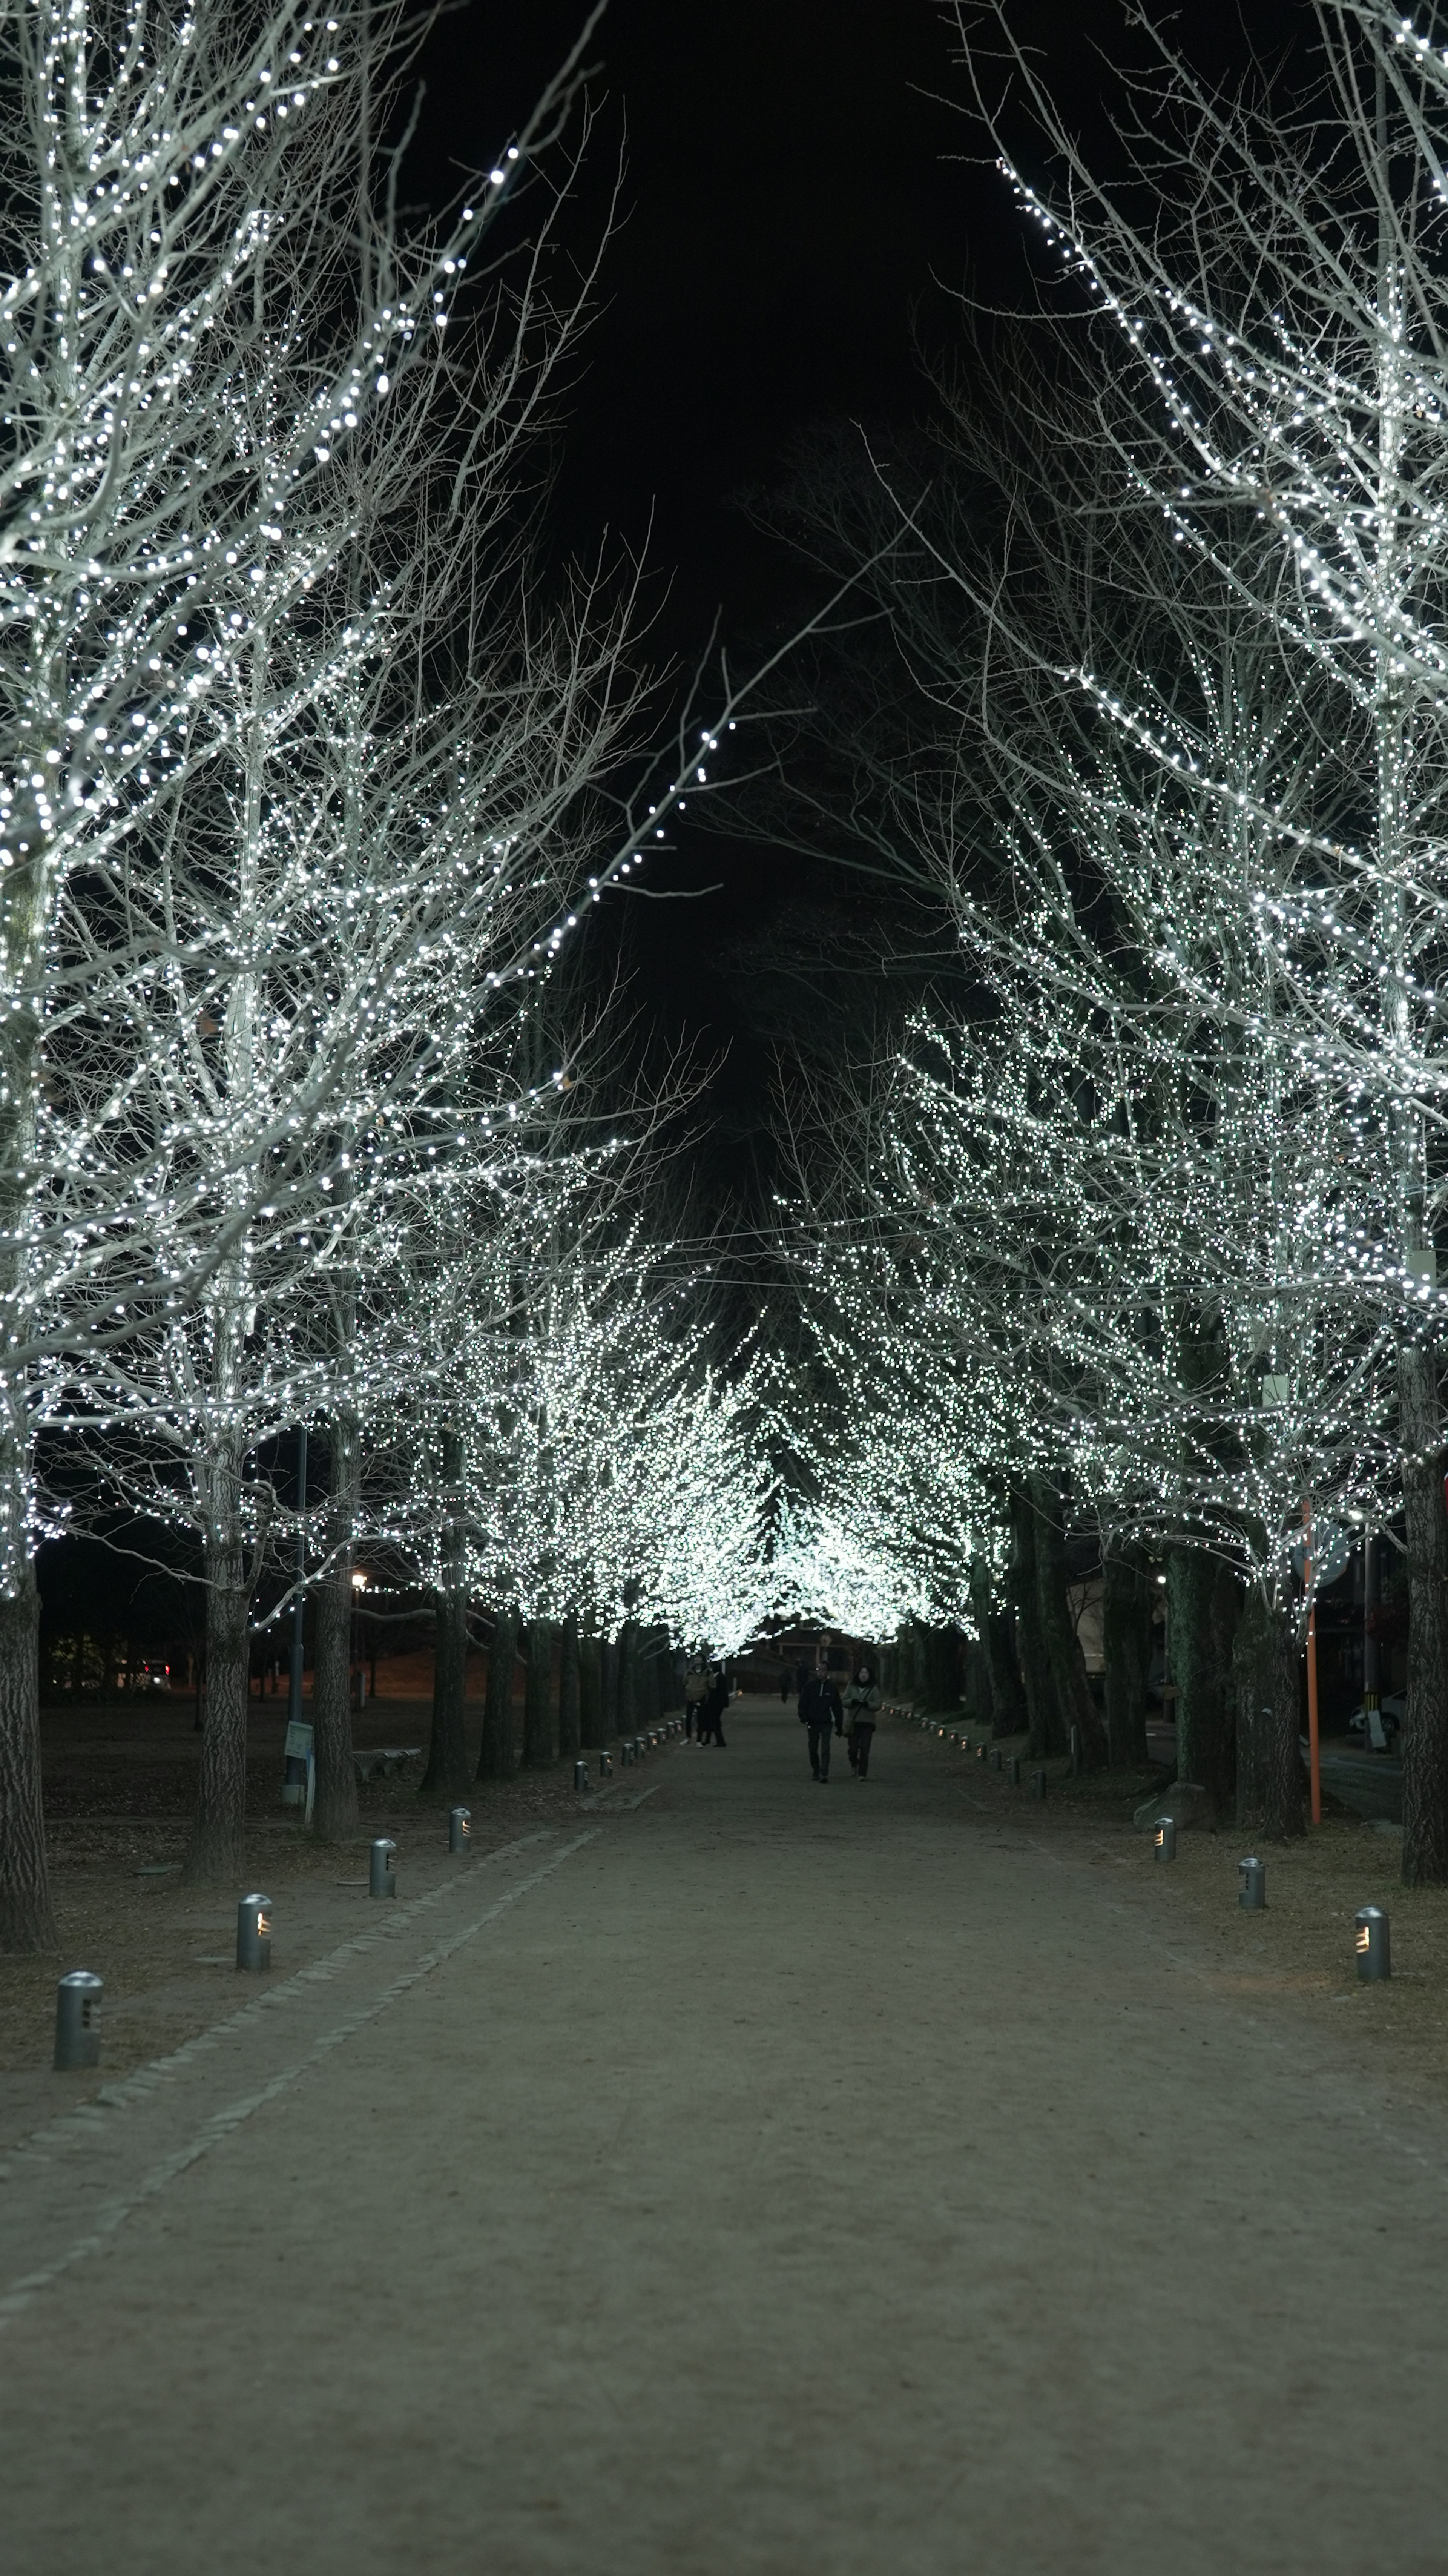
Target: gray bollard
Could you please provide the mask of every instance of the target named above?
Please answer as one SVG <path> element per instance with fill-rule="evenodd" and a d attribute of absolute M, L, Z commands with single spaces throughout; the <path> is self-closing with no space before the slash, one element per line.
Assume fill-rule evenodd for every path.
<path fill-rule="evenodd" d="M 56 2071 L 73 2071 L 96 2067 L 100 2060 L 99 2003 L 105 1986 L 101 1977 L 82 1968 L 67 1974 L 58 1981 L 53 2066 Z"/>
<path fill-rule="evenodd" d="M 1265 1890 L 1265 1865 L 1258 1857 L 1248 1857 L 1239 1862 L 1239 1884 L 1238 1903 L 1240 1908 L 1247 1910 L 1264 1910 L 1266 1905 Z"/>
<path fill-rule="evenodd" d="M 575 1761 L 573 1783 L 575 1792 L 586 1792 L 590 1786 L 589 1768 L 586 1760 L 579 1759 Z"/>
<path fill-rule="evenodd" d="M 382 1837 L 373 1840 L 370 1847 L 369 1896 L 373 1898 L 396 1898 L 396 1881 L 393 1859 L 397 1846 L 393 1839 Z"/>
<path fill-rule="evenodd" d="M 998 1772 L 1003 1768 L 1003 1755 L 1001 1749 L 998 1745 L 991 1745 L 989 1757 L 989 1767 Z"/>
<path fill-rule="evenodd" d="M 600 1753 L 599 1764 L 600 1776 L 605 1779 L 611 1777 L 613 1773 L 613 1762 L 611 1753 L 606 1750 Z"/>
<path fill-rule="evenodd" d="M 1176 1821 L 1169 1816 L 1162 1816 L 1157 1819 L 1154 1832 L 1155 1858 L 1159 1861 L 1174 1861 L 1176 1854 Z"/>
<path fill-rule="evenodd" d="M 1358 1979 L 1365 1981 L 1377 1981 L 1391 1978 L 1389 1918 L 1385 1910 L 1369 1904 L 1358 1911 L 1355 1918 L 1357 1969 Z"/>
<path fill-rule="evenodd" d="M 235 1966 L 238 1971 L 260 1971 L 269 1969 L 271 1962 L 271 1930 L 272 1900 L 266 1895 L 253 1893 L 238 1900 Z"/>
<path fill-rule="evenodd" d="M 449 1824 L 449 1853 L 454 1854 L 464 1853 L 469 1848 L 471 1836 L 471 1810 L 465 1806 L 457 1806 L 450 1811 Z"/>
<path fill-rule="evenodd" d="M 1032 1774 L 1032 1796 L 1042 1803 L 1046 1803 L 1048 1775 L 1045 1767 L 1036 1767 Z"/>
<path fill-rule="evenodd" d="M 1069 1776 L 1073 1778 L 1080 1776 L 1082 1769 L 1081 1740 L 1079 1727 L 1073 1723 L 1069 1729 L 1068 1737 L 1069 1759 Z"/>
<path fill-rule="evenodd" d="M 975 1746 L 975 1757 L 982 1765 L 988 1761 L 988 1746 L 983 1742 Z"/>
<path fill-rule="evenodd" d="M 1013 1755 L 1008 1762 L 1008 1780 L 1013 1785 L 1019 1785 L 1021 1780 L 1021 1765 L 1019 1757 Z"/>

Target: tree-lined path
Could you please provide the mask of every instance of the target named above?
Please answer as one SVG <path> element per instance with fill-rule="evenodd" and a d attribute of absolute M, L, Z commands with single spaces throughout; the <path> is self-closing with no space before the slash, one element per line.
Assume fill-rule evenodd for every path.
<path fill-rule="evenodd" d="M 1440 2430 L 1448 2382 L 1448 2161 L 1433 2117 L 1395 2109 L 1289 2014 L 1216 1991 L 1150 1904 L 1128 1904 L 1068 1846 L 1002 1827 L 919 1738 L 885 1727 L 870 1783 L 811 1784 L 793 1712 L 749 1702 L 731 1712 L 728 1752 L 671 1751 L 570 1831 L 539 1835 L 357 1928 L 362 1940 L 252 2011 L 145 2084 L 8 2156 L 0 2203 L 5 2561 L 15 2576 L 292 2566 L 317 2576 L 379 2564 L 524 2576 L 875 2576 L 960 2570 L 1439 2571 L 1448 2557 Z"/>

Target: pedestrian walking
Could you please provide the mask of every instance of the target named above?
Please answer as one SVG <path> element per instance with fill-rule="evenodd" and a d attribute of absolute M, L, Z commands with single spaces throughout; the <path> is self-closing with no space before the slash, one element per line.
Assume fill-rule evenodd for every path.
<path fill-rule="evenodd" d="M 872 1668 L 866 1660 L 858 1665 L 854 1680 L 848 1685 L 843 1698 L 844 1720 L 848 1754 L 852 1771 L 859 1780 L 867 1779 L 870 1753 L 881 1696 Z"/>
<path fill-rule="evenodd" d="M 711 1739 L 720 1749 L 727 1749 L 722 1727 L 723 1712 L 729 1703 L 731 1692 L 728 1668 L 721 1662 L 712 1667 L 708 1690 L 699 1710 L 697 1739 L 700 1745 Z"/>
<path fill-rule="evenodd" d="M 799 1696 L 799 1721 L 808 1728 L 808 1747 L 812 1776 L 823 1785 L 828 1783 L 831 1735 L 843 1723 L 839 1693 L 822 1662 L 807 1677 Z"/>
<path fill-rule="evenodd" d="M 684 1684 L 684 1717 L 686 1741 L 693 1739 L 701 1705 L 708 1692 L 708 1676 L 706 1666 L 699 1657 L 690 1660 L 686 1670 Z"/>

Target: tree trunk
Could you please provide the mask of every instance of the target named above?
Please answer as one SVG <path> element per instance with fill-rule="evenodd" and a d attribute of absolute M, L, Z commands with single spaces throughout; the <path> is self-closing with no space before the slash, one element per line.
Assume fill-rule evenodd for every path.
<path fill-rule="evenodd" d="M 983 1558 L 973 1560 L 970 1575 L 971 1602 L 979 1633 L 981 1654 L 988 1678 L 991 1732 L 997 1739 L 1026 1732 L 1030 1723 L 1017 1658 L 1010 1614 L 995 1607 L 988 1568 Z"/>
<path fill-rule="evenodd" d="M 442 1539 L 441 1582 L 437 1598 L 434 1689 L 429 1757 L 419 1793 L 452 1798 L 465 1794 L 470 1776 L 465 1713 L 468 1593 L 466 1579 L 466 1531 L 463 1516 L 464 1445 L 460 1434 L 452 1429 L 444 1431 L 442 1465 L 444 1491 L 451 1516 Z"/>
<path fill-rule="evenodd" d="M 1230 1569 L 1205 1550 L 1180 1546 L 1169 1551 L 1168 1570 L 1171 1670 L 1176 1689 L 1177 1777 L 1206 1788 L 1217 1813 L 1227 1813 L 1235 1793 L 1236 1719 L 1232 1681 L 1232 1650 L 1240 1604 L 1240 1590 Z"/>
<path fill-rule="evenodd" d="M 580 1640 L 578 1649 L 579 1739 L 583 1750 L 603 1749 L 608 1740 L 604 1722 L 602 1684 L 603 1646 L 597 1636 L 585 1636 Z"/>
<path fill-rule="evenodd" d="M 621 1737 L 632 1738 L 638 1725 L 637 1699 L 637 1631 L 633 1621 L 627 1621 L 617 1641 L 617 1731 Z"/>
<path fill-rule="evenodd" d="M 555 1758 L 552 1707 L 552 1664 L 554 1629 L 552 1623 L 537 1616 L 528 1623 L 523 1762 L 527 1768 L 550 1768 Z"/>
<path fill-rule="evenodd" d="M 920 1674 L 922 1704 L 926 1710 L 942 1714 L 956 1711 L 960 1705 L 959 1646 L 960 1632 L 952 1626 L 930 1627 L 922 1625 L 917 1629 L 917 1668 Z"/>
<path fill-rule="evenodd" d="M 359 1809 L 351 1710 L 351 1635 L 354 1606 L 352 1542 L 360 1492 L 360 1429 L 355 1415 L 340 1410 L 332 1415 L 328 1427 L 328 1503 L 325 1536 L 328 1554 L 337 1551 L 329 1572 L 314 1586 L 314 1673 L 313 1718 L 315 1777 L 314 1836 L 325 1843 L 345 1840 L 358 1833 Z"/>
<path fill-rule="evenodd" d="M 1149 1760 L 1146 1733 L 1147 1695 L 1157 1586 L 1152 1568 L 1141 1552 L 1133 1549 L 1103 1557 L 1103 1637 L 1105 1698 L 1113 1765 L 1143 1769 Z"/>
<path fill-rule="evenodd" d="M 1269 1603 L 1259 1582 L 1248 1587 L 1236 1635 L 1233 1662 L 1237 1702 L 1237 1824 L 1276 1841 L 1295 1837 L 1304 1831 L 1300 1746 L 1300 1685 L 1294 1625 Z"/>
<path fill-rule="evenodd" d="M 570 1616 L 562 1625 L 559 1636 L 558 1707 L 558 1753 L 560 1761 L 573 1761 L 581 1745 L 580 1652 L 577 1619 Z"/>
<path fill-rule="evenodd" d="M 1401 1350 L 1398 1363 L 1400 1439 L 1405 1458 L 1402 1476 L 1409 1611 L 1407 1700 L 1403 1732 L 1403 1881 L 1409 1884 L 1439 1884 L 1448 1880 L 1448 1514 L 1445 1510 L 1443 1445 L 1436 1356 L 1412 1347 Z"/>
<path fill-rule="evenodd" d="M 248 1619 L 250 1592 L 244 1572 L 244 1548 L 239 1516 L 239 1475 L 227 1464 L 216 1475 L 221 1494 L 209 1521 L 203 1558 L 206 1587 L 205 1686 L 197 1804 L 191 1840 L 182 1870 L 182 1884 L 209 1885 L 235 1880 L 243 1869 L 247 1774 L 247 1686 L 249 1659 Z"/>
<path fill-rule="evenodd" d="M 513 1676 L 519 1625 L 516 1611 L 507 1607 L 496 1612 L 489 1662 L 488 1682 L 477 1778 L 482 1779 L 506 1779 L 514 1776 L 516 1755 L 512 1707 Z"/>
<path fill-rule="evenodd" d="M 1037 1591 L 1041 1626 L 1055 1705 L 1062 1729 L 1079 1728 L 1083 1760 L 1088 1768 L 1105 1768 L 1107 1757 L 1105 1729 L 1085 1672 L 1084 1659 L 1070 1608 L 1061 1498 L 1042 1478 L 1031 1479 Z M 1070 1734 L 1064 1734 L 1056 1750 L 1067 1749 Z"/>
<path fill-rule="evenodd" d="M 33 1560 L 26 1555 L 17 1562 L 15 1591 L 0 1600 L 0 1950 L 41 1953 L 56 1948 L 57 1935 L 48 1882 L 42 1791 L 38 1672 L 39 1600 Z"/>
<path fill-rule="evenodd" d="M 1010 1504 L 1013 1541 L 1009 1582 L 1015 1613 L 1015 1635 L 1033 1760 L 1040 1761 L 1067 1749 L 1067 1741 L 1055 1697 L 1047 1651 L 1041 1631 L 1035 1545 L 1035 1518 L 1028 1495 L 1015 1493 Z"/>
<path fill-rule="evenodd" d="M 620 1648 L 618 1639 L 605 1639 L 601 1646 L 601 1741 L 605 1746 L 619 1735 L 619 1670 Z"/>

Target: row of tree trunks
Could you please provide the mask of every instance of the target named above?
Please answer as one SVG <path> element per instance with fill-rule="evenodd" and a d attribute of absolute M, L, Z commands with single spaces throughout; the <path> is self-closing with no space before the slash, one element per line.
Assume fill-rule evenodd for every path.
<path fill-rule="evenodd" d="M 1231 1811 L 1236 1787 L 1238 1707 L 1232 1681 L 1233 1648 L 1242 1605 L 1241 1587 L 1230 1566 L 1204 1549 L 1179 1546 L 1170 1551 L 1167 1564 L 1171 1675 L 1176 1691 L 1177 1779 L 1205 1788 L 1215 1813 L 1225 1818 Z M 1293 1757 L 1296 1761 L 1296 1713 L 1294 1696 Z"/>

